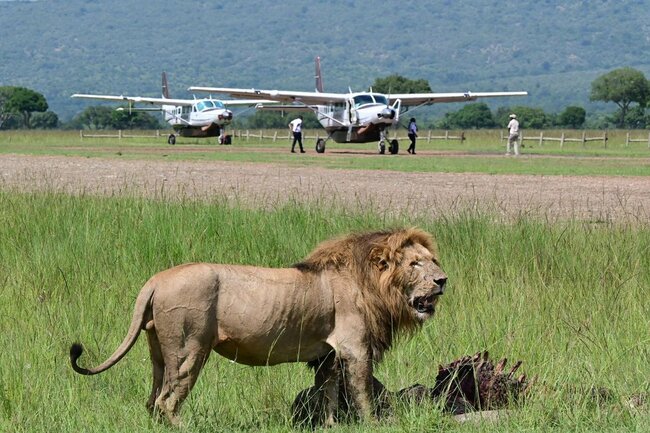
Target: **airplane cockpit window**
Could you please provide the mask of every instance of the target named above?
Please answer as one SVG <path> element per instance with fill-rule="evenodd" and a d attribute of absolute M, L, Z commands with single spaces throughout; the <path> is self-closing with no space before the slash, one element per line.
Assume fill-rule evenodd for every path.
<path fill-rule="evenodd" d="M 204 101 L 199 101 L 196 105 L 197 110 L 199 111 L 203 111 L 216 108 L 221 108 L 221 109 L 225 108 L 222 102 L 217 100 L 202 100 Z"/>
<path fill-rule="evenodd" d="M 361 94 L 363 95 L 358 95 L 353 98 L 354 102 L 354 106 L 355 108 L 363 105 L 375 103 L 371 95 L 369 94 Z"/>
<path fill-rule="evenodd" d="M 385 104 L 383 105 L 388 105 L 388 100 L 385 95 L 377 94 L 372 94 L 373 97 L 376 103 Z"/>

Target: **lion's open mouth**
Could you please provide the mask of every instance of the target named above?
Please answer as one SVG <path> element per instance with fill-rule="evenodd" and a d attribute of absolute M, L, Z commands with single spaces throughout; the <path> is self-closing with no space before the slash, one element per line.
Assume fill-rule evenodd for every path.
<path fill-rule="evenodd" d="M 434 313 L 436 304 L 438 300 L 439 295 L 431 295 L 427 296 L 423 296 L 414 298 L 412 303 L 413 307 L 418 313 L 425 314 L 429 315 Z"/>

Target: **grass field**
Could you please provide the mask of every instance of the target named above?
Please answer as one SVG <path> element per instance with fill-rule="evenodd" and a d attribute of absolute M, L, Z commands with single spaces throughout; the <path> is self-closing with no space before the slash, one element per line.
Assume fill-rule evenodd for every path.
<path fill-rule="evenodd" d="M 400 156 L 377 155 L 376 143 L 356 144 L 329 144 L 325 154 L 319 156 L 313 149 L 313 143 L 307 140 L 305 146 L 308 151 L 306 155 L 292 155 L 288 153 L 290 144 L 286 139 L 270 140 L 236 138 L 231 146 L 215 145 L 216 139 L 194 139 L 180 138 L 176 146 L 167 146 L 165 136 L 158 138 L 81 138 L 77 132 L 0 131 L 0 155 L 11 153 L 37 155 L 51 155 L 140 159 L 222 161 L 271 163 L 295 166 L 315 166 L 332 168 L 386 170 L 409 172 L 471 172 L 497 174 L 582 175 L 650 176 L 650 151 L 647 142 L 636 142 L 625 145 L 625 131 L 609 131 L 609 140 L 606 148 L 602 142 L 589 142 L 584 146 L 580 143 L 571 142 L 561 148 L 557 142 L 543 144 L 527 143 L 522 158 L 507 158 L 503 156 L 504 145 L 497 130 L 466 131 L 467 140 L 462 143 L 455 141 L 433 140 L 428 144 L 423 138 L 418 143 L 418 155 L 408 155 L 405 151 L 407 141 L 403 141 Z M 636 139 L 647 139 L 647 132 L 635 132 Z M 562 131 L 545 131 L 545 136 L 559 136 Z M 580 137 L 581 131 L 568 131 L 567 136 Z M 315 135 L 321 131 L 307 131 L 308 135 Z M 589 135 L 602 135 L 602 132 L 594 132 Z M 539 131 L 529 131 L 532 136 Z M 147 132 L 134 132 L 141 135 Z"/>
<path fill-rule="evenodd" d="M 418 220 L 405 216 L 388 219 L 363 208 L 353 213 L 335 206 L 329 210 L 289 204 L 269 211 L 252 210 L 215 198 L 212 202 L 154 201 L 130 197 L 117 198 L 73 197 L 54 193 L 20 194 L 0 190 L 0 346 L 0 432 L 163 432 L 179 430 L 153 423 L 143 407 L 149 392 L 151 373 L 145 341 L 139 341 L 127 357 L 109 371 L 94 377 L 80 377 L 69 368 L 68 347 L 74 340 L 83 342 L 87 350 L 80 364 L 95 365 L 108 357 L 122 340 L 131 317 L 134 299 L 142 284 L 155 272 L 190 260 L 287 267 L 306 255 L 319 241 L 354 230 L 418 225 L 436 235 L 444 268 L 449 276 L 449 286 L 436 317 L 414 338 L 399 342 L 375 373 L 393 391 L 417 382 L 432 385 L 438 364 L 487 348 L 494 357 L 524 360 L 522 371 L 540 377 L 529 401 L 498 424 L 458 424 L 434 406 L 398 409 L 393 419 L 382 424 L 341 426 L 331 430 L 345 432 L 441 431 L 460 432 L 489 431 L 650 431 L 649 403 L 635 410 L 626 403 L 631 395 L 650 392 L 650 339 L 648 331 L 650 272 L 650 228 L 644 225 L 592 224 L 570 221 L 553 224 L 525 218 L 506 224 L 487 214 L 468 213 L 435 220 Z M 308 369 L 298 364 L 255 369 L 233 363 L 213 355 L 183 409 L 184 431 L 290 431 L 289 407 L 296 393 L 312 383 Z M 605 387 L 612 393 L 608 400 L 593 398 L 591 387 Z M 41 145 L 56 154 L 59 138 Z M 14 144 L 4 134 L 1 147 L 3 153 Z"/>

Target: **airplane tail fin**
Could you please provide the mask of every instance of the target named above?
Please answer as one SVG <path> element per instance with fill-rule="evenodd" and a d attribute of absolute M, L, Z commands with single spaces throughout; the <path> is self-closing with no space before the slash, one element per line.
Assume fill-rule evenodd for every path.
<path fill-rule="evenodd" d="M 315 62 L 315 88 L 317 92 L 323 92 L 323 81 L 321 72 L 320 61 L 320 57 L 316 57 Z"/>
<path fill-rule="evenodd" d="M 167 79 L 166 72 L 162 71 L 162 94 L 163 98 L 170 98 L 168 83 Z"/>

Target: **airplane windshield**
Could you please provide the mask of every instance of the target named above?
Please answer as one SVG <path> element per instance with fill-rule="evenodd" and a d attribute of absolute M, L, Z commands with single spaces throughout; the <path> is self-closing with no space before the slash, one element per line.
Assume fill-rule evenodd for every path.
<path fill-rule="evenodd" d="M 353 97 L 354 103 L 354 108 L 359 107 L 363 105 L 377 103 L 385 105 L 388 105 L 388 100 L 385 95 L 379 94 L 361 94 Z"/>
<path fill-rule="evenodd" d="M 368 104 L 371 104 L 375 102 L 370 94 L 360 94 L 362 95 L 358 95 L 353 98 L 354 102 L 354 106 L 357 107 Z"/>
<path fill-rule="evenodd" d="M 375 102 L 380 103 L 386 105 L 388 105 L 388 100 L 386 96 L 381 94 L 372 94 L 373 98 L 374 98 Z"/>
<path fill-rule="evenodd" d="M 224 104 L 220 101 L 210 100 L 202 100 L 204 101 L 199 101 L 196 105 L 198 111 L 204 111 L 209 109 L 220 108 L 224 108 Z"/>

